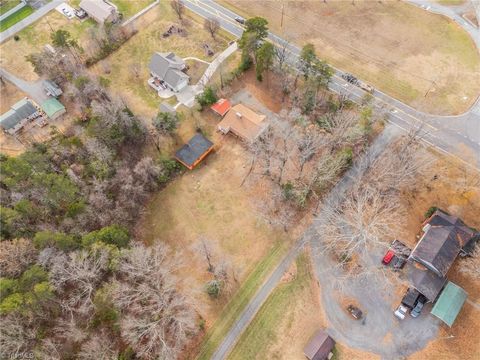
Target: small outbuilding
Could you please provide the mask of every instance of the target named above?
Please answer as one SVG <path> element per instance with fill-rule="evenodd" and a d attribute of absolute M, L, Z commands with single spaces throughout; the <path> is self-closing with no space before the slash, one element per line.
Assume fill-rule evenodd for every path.
<path fill-rule="evenodd" d="M 435 316 L 441 320 L 450 327 L 452 326 L 462 307 L 467 298 L 467 293 L 460 287 L 452 282 L 448 282 L 431 311 L 431 314 Z"/>
<path fill-rule="evenodd" d="M 116 21 L 118 17 L 118 13 L 116 8 L 112 4 L 102 0 L 82 0 L 79 5 L 81 9 L 85 11 L 88 15 L 98 23 L 103 24 L 107 22 L 112 22 Z"/>
<path fill-rule="evenodd" d="M 211 106 L 212 111 L 213 111 L 222 117 L 231 109 L 231 104 L 229 100 L 225 99 L 221 98 L 223 99 L 219 99 L 215 104 Z"/>
<path fill-rule="evenodd" d="M 183 146 L 175 153 L 175 159 L 191 170 L 199 164 L 209 153 L 213 151 L 214 144 L 200 133 L 198 133 L 190 139 L 188 143 Z"/>
<path fill-rule="evenodd" d="M 49 118 L 53 120 L 59 117 L 64 114 L 66 110 L 63 104 L 55 98 L 49 98 L 40 105 L 42 109 Z"/>
<path fill-rule="evenodd" d="M 308 343 L 304 349 L 304 354 L 308 360 L 325 360 L 330 359 L 333 355 L 332 351 L 335 345 L 335 342 L 325 331 L 318 329 L 310 339 Z"/>
<path fill-rule="evenodd" d="M 45 91 L 48 96 L 59 97 L 63 92 L 59 86 L 54 82 L 50 80 L 47 79 L 42 82 L 43 87 Z"/>
<path fill-rule="evenodd" d="M 249 108 L 242 104 L 237 104 L 230 109 L 223 119 L 217 126 L 219 131 L 225 134 L 231 132 L 245 141 L 250 142 L 254 142 L 267 127 L 266 120 L 265 122 L 266 116 L 258 114 Z"/>

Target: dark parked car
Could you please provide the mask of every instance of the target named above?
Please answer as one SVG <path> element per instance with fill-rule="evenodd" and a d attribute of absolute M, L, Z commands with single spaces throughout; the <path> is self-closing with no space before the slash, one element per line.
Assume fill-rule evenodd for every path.
<path fill-rule="evenodd" d="M 244 23 L 245 25 L 245 19 L 244 19 L 241 17 L 235 17 L 235 21 L 243 25 Z"/>
<path fill-rule="evenodd" d="M 413 309 L 417 303 L 421 295 L 416 289 L 412 288 L 408 288 L 408 289 L 401 301 L 401 303 L 410 309 Z"/>
<path fill-rule="evenodd" d="M 341 77 L 348 82 L 352 84 L 357 84 L 358 80 L 356 77 L 351 74 L 347 73 L 343 74 L 342 73 Z"/>
<path fill-rule="evenodd" d="M 402 256 L 395 256 L 392 262 L 394 270 L 398 270 L 402 269 L 405 265 L 406 261 Z"/>
<path fill-rule="evenodd" d="M 357 307 L 353 305 L 348 305 L 347 310 L 353 318 L 357 320 L 361 319 L 363 314 L 361 310 Z"/>
<path fill-rule="evenodd" d="M 418 300 L 416 306 L 411 310 L 410 315 L 415 318 L 419 316 L 426 302 L 426 298 L 422 295 L 421 295 Z"/>

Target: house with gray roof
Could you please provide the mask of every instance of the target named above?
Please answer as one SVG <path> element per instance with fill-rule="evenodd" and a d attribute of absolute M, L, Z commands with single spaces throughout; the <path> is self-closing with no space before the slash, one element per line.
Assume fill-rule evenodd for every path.
<path fill-rule="evenodd" d="M 59 97 L 63 92 L 59 86 L 54 82 L 50 80 L 47 79 L 47 80 L 42 81 L 42 85 L 45 91 L 48 96 Z"/>
<path fill-rule="evenodd" d="M 82 9 L 93 19 L 98 23 L 103 24 L 107 22 L 113 22 L 117 20 L 118 16 L 118 12 L 115 6 L 108 2 L 101 0 L 82 0 L 79 5 L 81 9 Z"/>
<path fill-rule="evenodd" d="M 165 53 L 155 52 L 152 56 L 149 66 L 150 73 L 152 77 L 160 82 L 160 85 L 173 91 L 178 92 L 184 89 L 189 84 L 189 76 L 182 71 L 186 68 L 185 61 L 171 52 Z"/>
<path fill-rule="evenodd" d="M 33 120 L 41 115 L 40 111 L 26 98 L 24 98 L 12 106 L 10 110 L 0 116 L 0 126 L 7 134 L 13 135 L 20 131 L 29 121 Z"/>
<path fill-rule="evenodd" d="M 419 263 L 440 277 L 444 277 L 459 254 L 465 252 L 465 248 L 478 237 L 478 233 L 466 225 L 458 217 L 452 216 L 440 210 L 436 210 L 430 218 L 424 223 L 422 236 L 410 255 L 410 259 Z"/>

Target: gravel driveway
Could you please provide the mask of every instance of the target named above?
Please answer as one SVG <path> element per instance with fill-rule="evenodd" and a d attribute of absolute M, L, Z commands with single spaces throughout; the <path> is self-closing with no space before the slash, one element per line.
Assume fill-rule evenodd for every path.
<path fill-rule="evenodd" d="M 397 293 L 394 285 L 388 285 L 383 277 L 372 275 L 366 276 L 361 279 L 342 280 L 342 294 L 338 288 L 339 280 L 342 276 L 342 270 L 335 267 L 336 263 L 323 251 L 321 233 L 309 232 L 313 263 L 315 273 L 321 287 L 321 294 L 322 305 L 329 322 L 328 332 L 335 340 L 354 348 L 358 348 L 378 354 L 384 359 L 401 359 L 421 349 L 437 335 L 440 322 L 430 314 L 431 304 L 427 304 L 419 318 L 414 319 L 408 314 L 403 321 L 398 320 L 393 314 L 394 309 L 400 302 L 402 295 Z M 363 173 L 362 168 L 351 168 L 343 179 L 329 195 L 329 201 L 341 199 L 344 191 L 350 187 Z M 368 151 L 367 157 L 376 158 L 396 134 L 392 133 L 392 127 L 388 127 L 374 142 Z M 341 300 L 353 298 L 365 315 L 364 320 L 354 320 L 343 308 L 347 305 Z M 368 258 L 363 261 L 380 263 L 384 249 L 378 249 L 375 254 L 370 253 Z M 323 216 L 321 209 L 312 227 Z"/>

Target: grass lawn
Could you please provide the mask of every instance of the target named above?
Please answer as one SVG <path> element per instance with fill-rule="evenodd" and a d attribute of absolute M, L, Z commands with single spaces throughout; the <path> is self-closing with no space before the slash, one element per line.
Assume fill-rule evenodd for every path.
<path fill-rule="evenodd" d="M 7 1 L 2 1 L 0 5 L 0 15 L 2 15 L 4 14 L 16 6 L 20 3 L 20 0 L 5 0 Z"/>
<path fill-rule="evenodd" d="M 262 16 L 268 19 L 271 30 L 300 46 L 308 42 L 314 44 L 319 56 L 338 68 L 352 73 L 370 83 L 377 88 L 414 107 L 424 111 L 440 114 L 456 114 L 464 112 L 473 104 L 480 92 L 480 56 L 470 36 L 457 24 L 442 16 L 436 15 L 404 2 L 355 1 L 355 6 L 349 1 L 296 1 L 264 1 L 250 2 L 248 7 L 244 6 L 244 0 L 227 0 L 228 6 L 245 16 L 245 11 L 252 15 Z M 284 19 L 281 27 L 282 5 L 284 5 Z M 298 26 L 300 20 L 303 26 Z"/>
<path fill-rule="evenodd" d="M 83 48 L 86 44 L 88 37 L 87 29 L 96 26 L 96 23 L 91 19 L 81 22 L 77 19 L 68 19 L 57 11 L 53 10 L 36 22 L 16 34 L 21 38 L 17 42 L 13 38 L 0 45 L 0 64 L 9 71 L 23 79 L 31 81 L 35 80 L 39 77 L 34 73 L 32 65 L 26 61 L 25 57 L 30 54 L 41 51 L 44 45 L 51 43 L 50 37 L 52 32 L 61 29 L 68 30 Z"/>
<path fill-rule="evenodd" d="M 466 0 L 436 0 L 436 2 L 442 5 L 449 6 L 456 6 L 464 4 Z"/>
<path fill-rule="evenodd" d="M 309 338 L 320 325 L 320 310 L 318 306 L 318 294 L 315 289 L 314 281 L 307 254 L 301 253 L 294 264 L 284 276 L 283 280 L 271 294 L 241 337 L 228 358 L 230 360 L 257 359 L 283 359 L 287 360 L 304 359 L 302 350 Z"/>
<path fill-rule="evenodd" d="M 223 51 L 227 46 L 227 40 L 221 36 L 217 36 L 217 41 L 213 41 L 208 33 L 203 29 L 203 25 L 188 17 L 185 20 L 186 25 L 179 25 L 176 16 L 170 6 L 169 2 L 162 1 L 142 17 L 141 21 L 137 21 L 138 33 L 131 38 L 117 51 L 90 69 L 98 74 L 111 80 L 111 89 L 117 91 L 119 95 L 124 96 L 133 110 L 137 113 L 148 117 L 152 115 L 152 111 L 156 111 L 161 100 L 156 93 L 147 83 L 149 76 L 148 64 L 154 51 L 163 52 L 171 51 L 181 57 L 196 57 L 206 61 L 212 61 L 205 53 L 202 46 L 206 42 L 217 53 Z M 162 35 L 172 24 L 184 28 L 187 36 L 175 35 L 163 39 Z M 132 74 L 132 68 L 139 68 L 138 76 Z M 103 70 L 106 68 L 111 69 L 108 73 Z M 196 81 L 195 76 L 191 84 Z"/>
<path fill-rule="evenodd" d="M 125 20 L 129 18 L 137 13 L 155 1 L 153 0 L 112 0 L 112 3 L 116 5 L 118 9 L 119 12 L 122 13 Z"/>
<path fill-rule="evenodd" d="M 199 351 L 198 360 L 206 360 L 210 359 L 214 352 L 220 344 L 224 337 L 250 300 L 253 297 L 260 286 L 279 262 L 286 251 L 286 246 L 281 246 L 278 243 L 261 262 L 259 262 L 238 291 L 234 295 L 231 301 L 226 305 L 224 310 L 220 314 L 217 321 L 213 325 L 213 326 L 207 333 Z"/>
<path fill-rule="evenodd" d="M 34 12 L 34 9 L 30 6 L 27 5 L 22 8 L 1 21 L 0 22 L 0 32 L 2 32 L 14 25 Z"/>

